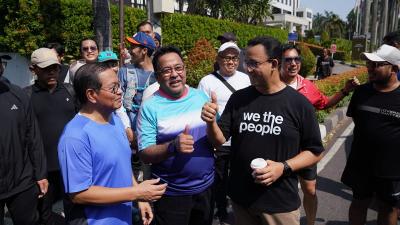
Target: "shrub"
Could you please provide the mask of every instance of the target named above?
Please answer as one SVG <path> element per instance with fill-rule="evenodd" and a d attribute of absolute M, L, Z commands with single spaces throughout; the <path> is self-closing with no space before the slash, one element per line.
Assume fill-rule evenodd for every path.
<path fill-rule="evenodd" d="M 225 32 L 231 32 L 235 33 L 238 39 L 238 45 L 242 48 L 246 46 L 248 41 L 258 36 L 270 36 L 275 38 L 281 42 L 286 42 L 288 33 L 286 30 L 282 30 L 278 28 L 272 28 L 238 23 L 226 20 L 219 20 L 212 18 L 193 15 L 186 15 L 177 13 L 166 15 L 161 19 L 162 28 L 163 44 L 168 45 L 173 45 L 178 47 L 182 50 L 186 52 L 193 48 L 196 41 L 202 38 L 209 40 L 214 47 L 220 46 L 217 36 Z"/>
<path fill-rule="evenodd" d="M 305 77 L 314 73 L 316 64 L 316 58 L 309 48 L 305 45 L 303 44 L 299 44 L 299 47 L 301 52 L 302 62 L 301 67 L 300 74 Z"/>
<path fill-rule="evenodd" d="M 193 87 L 197 87 L 199 82 L 201 78 L 210 73 L 214 70 L 214 64 L 217 54 L 211 43 L 205 39 L 201 39 L 196 42 L 194 47 L 189 53 L 185 63 L 187 67 L 187 84 Z"/>
<path fill-rule="evenodd" d="M 344 86 L 346 81 L 356 76 L 359 80 L 361 84 L 367 82 L 368 77 L 367 72 L 367 67 L 361 67 L 359 68 L 345 72 L 341 74 L 330 76 L 324 79 L 316 81 L 315 83 L 319 89 L 327 96 L 331 96 L 335 94 L 341 90 Z M 317 118 L 320 123 L 324 122 L 324 120 L 329 114 L 331 112 L 337 107 L 341 107 L 348 103 L 351 97 L 351 95 L 347 96 L 335 106 L 328 109 L 322 110 L 317 111 Z"/>
<path fill-rule="evenodd" d="M 65 45 L 67 58 L 75 58 L 79 57 L 79 48 L 80 40 L 86 37 L 94 37 L 93 23 L 93 14 L 91 0 L 50 0 L 46 1 L 36 0 L 20 0 L 18 4 L 7 4 L 7 15 L 5 15 L 5 25 L 0 32 L 5 34 L 0 36 L 0 51 L 4 51 L 17 52 L 23 55 L 28 56 L 36 49 L 44 45 L 44 43 L 58 41 Z M 136 25 L 141 21 L 146 19 L 146 15 L 144 11 L 139 9 L 129 7 L 125 7 L 125 35 L 133 35 L 136 30 Z M 118 5 L 112 4 L 110 9 L 111 11 L 113 46 L 115 49 L 119 42 L 119 26 Z"/>

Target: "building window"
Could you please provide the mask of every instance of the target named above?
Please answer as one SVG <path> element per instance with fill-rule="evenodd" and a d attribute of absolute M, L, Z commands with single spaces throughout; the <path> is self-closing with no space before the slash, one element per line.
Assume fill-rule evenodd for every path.
<path fill-rule="evenodd" d="M 303 12 L 297 12 L 296 15 L 298 17 L 303 17 Z"/>
<path fill-rule="evenodd" d="M 311 19 L 312 17 L 312 13 L 311 12 L 307 12 L 307 17 Z"/>
<path fill-rule="evenodd" d="M 272 14 L 281 14 L 281 9 L 277 8 L 278 7 L 273 7 L 272 10 Z"/>

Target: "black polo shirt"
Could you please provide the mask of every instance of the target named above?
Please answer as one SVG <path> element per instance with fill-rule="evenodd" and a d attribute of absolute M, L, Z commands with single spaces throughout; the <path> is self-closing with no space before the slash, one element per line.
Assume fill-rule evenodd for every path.
<path fill-rule="evenodd" d="M 31 102 L 38 121 L 40 130 L 47 159 L 47 163 L 48 171 L 55 171 L 59 170 L 58 156 L 57 149 L 58 142 L 65 125 L 74 117 L 77 111 L 77 107 L 75 105 L 75 96 L 72 96 L 67 90 L 65 86 L 66 84 L 59 83 L 53 92 L 50 93 L 48 89 L 40 86 L 37 81 L 32 87 L 31 98 Z"/>

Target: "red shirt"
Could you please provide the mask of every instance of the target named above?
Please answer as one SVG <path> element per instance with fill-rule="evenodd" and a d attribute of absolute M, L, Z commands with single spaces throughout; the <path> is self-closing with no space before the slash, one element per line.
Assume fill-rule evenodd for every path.
<path fill-rule="evenodd" d="M 323 94 L 316 86 L 315 84 L 299 75 L 296 76 L 297 82 L 297 91 L 305 96 L 311 103 L 316 109 L 320 110 L 325 108 L 328 103 L 328 97 Z"/>

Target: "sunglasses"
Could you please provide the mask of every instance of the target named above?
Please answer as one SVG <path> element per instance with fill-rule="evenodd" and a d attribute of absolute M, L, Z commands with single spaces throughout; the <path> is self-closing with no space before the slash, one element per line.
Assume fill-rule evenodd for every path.
<path fill-rule="evenodd" d="M 92 50 L 92 52 L 97 50 L 97 47 L 95 46 L 84 46 L 86 47 L 82 47 L 82 51 L 87 52 L 89 51 L 89 48 L 91 52 Z"/>
<path fill-rule="evenodd" d="M 284 57 L 283 59 L 284 63 L 288 63 L 287 64 L 294 62 L 293 61 L 297 64 L 300 64 L 301 62 L 301 57 L 299 56 L 295 57 Z"/>

